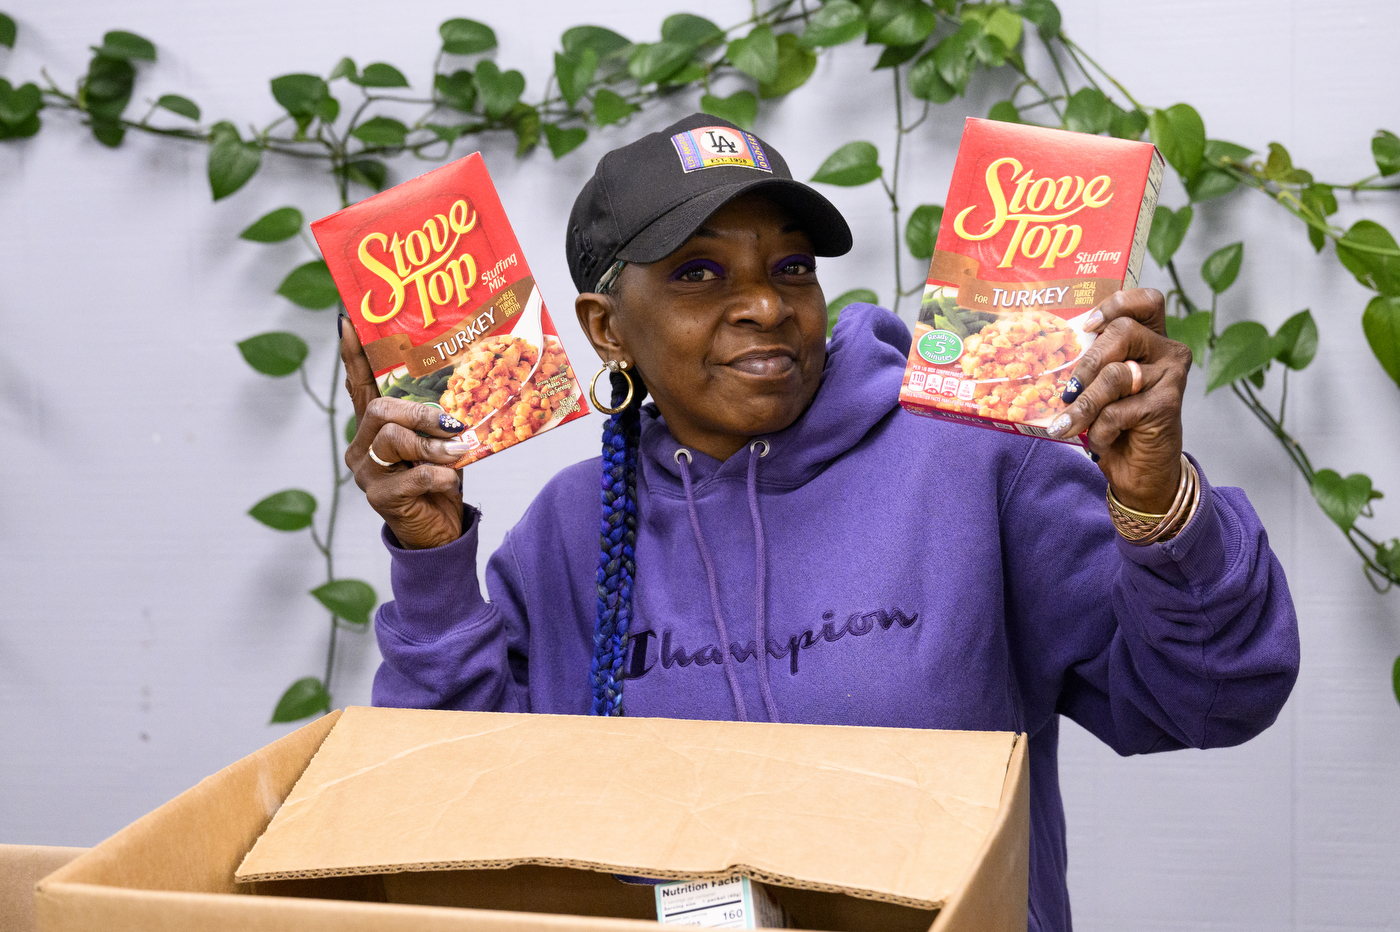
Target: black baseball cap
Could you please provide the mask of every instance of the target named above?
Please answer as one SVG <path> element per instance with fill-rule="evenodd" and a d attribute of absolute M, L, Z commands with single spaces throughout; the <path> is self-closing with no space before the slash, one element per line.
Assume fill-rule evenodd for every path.
<path fill-rule="evenodd" d="M 580 292 L 594 291 L 600 277 L 618 260 L 643 263 L 656 262 L 680 248 L 714 212 L 740 194 L 759 191 L 773 198 L 807 233 L 818 256 L 844 255 L 852 246 L 851 230 L 838 210 L 820 193 L 793 178 L 783 157 L 760 138 L 719 117 L 697 113 L 604 155 L 573 205 L 566 238 L 566 255 L 571 276 Z"/>

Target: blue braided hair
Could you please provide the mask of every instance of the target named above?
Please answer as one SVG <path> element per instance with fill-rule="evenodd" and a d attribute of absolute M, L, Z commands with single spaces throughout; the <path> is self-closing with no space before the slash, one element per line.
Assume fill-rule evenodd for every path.
<path fill-rule="evenodd" d="M 603 429 L 602 458 L 600 550 L 597 578 L 597 619 L 593 638 L 594 652 L 590 672 L 592 692 L 591 714 L 619 716 L 624 714 L 622 673 L 632 612 L 637 519 L 636 480 L 640 425 L 640 410 L 646 390 L 639 373 L 630 373 L 634 385 L 633 398 L 626 407 L 609 417 Z M 621 372 L 610 373 L 611 391 L 610 407 L 618 408 L 627 395 L 628 380 Z"/>

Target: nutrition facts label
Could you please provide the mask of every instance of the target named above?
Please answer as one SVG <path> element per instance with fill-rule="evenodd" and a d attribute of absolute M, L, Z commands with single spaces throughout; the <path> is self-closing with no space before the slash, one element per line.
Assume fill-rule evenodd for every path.
<path fill-rule="evenodd" d="M 916 371 L 909 376 L 909 386 L 910 390 L 933 395 L 940 395 L 965 401 L 971 401 L 974 394 L 975 383 L 971 380 L 960 379 L 950 376 L 941 376 L 936 373 L 928 373 Z"/>

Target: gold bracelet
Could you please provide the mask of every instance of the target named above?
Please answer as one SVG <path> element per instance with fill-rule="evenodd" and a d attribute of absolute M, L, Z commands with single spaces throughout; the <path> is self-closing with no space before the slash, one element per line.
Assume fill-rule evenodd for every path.
<path fill-rule="evenodd" d="M 1163 514 L 1153 514 L 1129 508 L 1120 502 L 1110 487 L 1106 489 L 1106 499 L 1111 519 L 1120 535 L 1133 544 L 1143 546 L 1175 537 L 1190 521 L 1198 507 L 1200 492 L 1199 474 L 1183 453 L 1181 457 L 1181 477 L 1172 506 Z"/>

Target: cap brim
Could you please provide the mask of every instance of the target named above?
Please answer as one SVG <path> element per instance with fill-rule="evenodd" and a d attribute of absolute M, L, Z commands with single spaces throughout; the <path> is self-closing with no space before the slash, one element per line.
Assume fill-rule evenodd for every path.
<path fill-rule="evenodd" d="M 841 214 L 826 198 L 805 184 L 791 179 L 763 178 L 711 189 L 677 206 L 649 224 L 617 251 L 616 258 L 631 262 L 646 263 L 658 261 L 681 247 L 713 214 L 730 201 L 743 194 L 759 192 L 772 197 L 810 237 L 816 256 L 840 256 L 852 249 L 852 237 L 849 227 Z"/>

